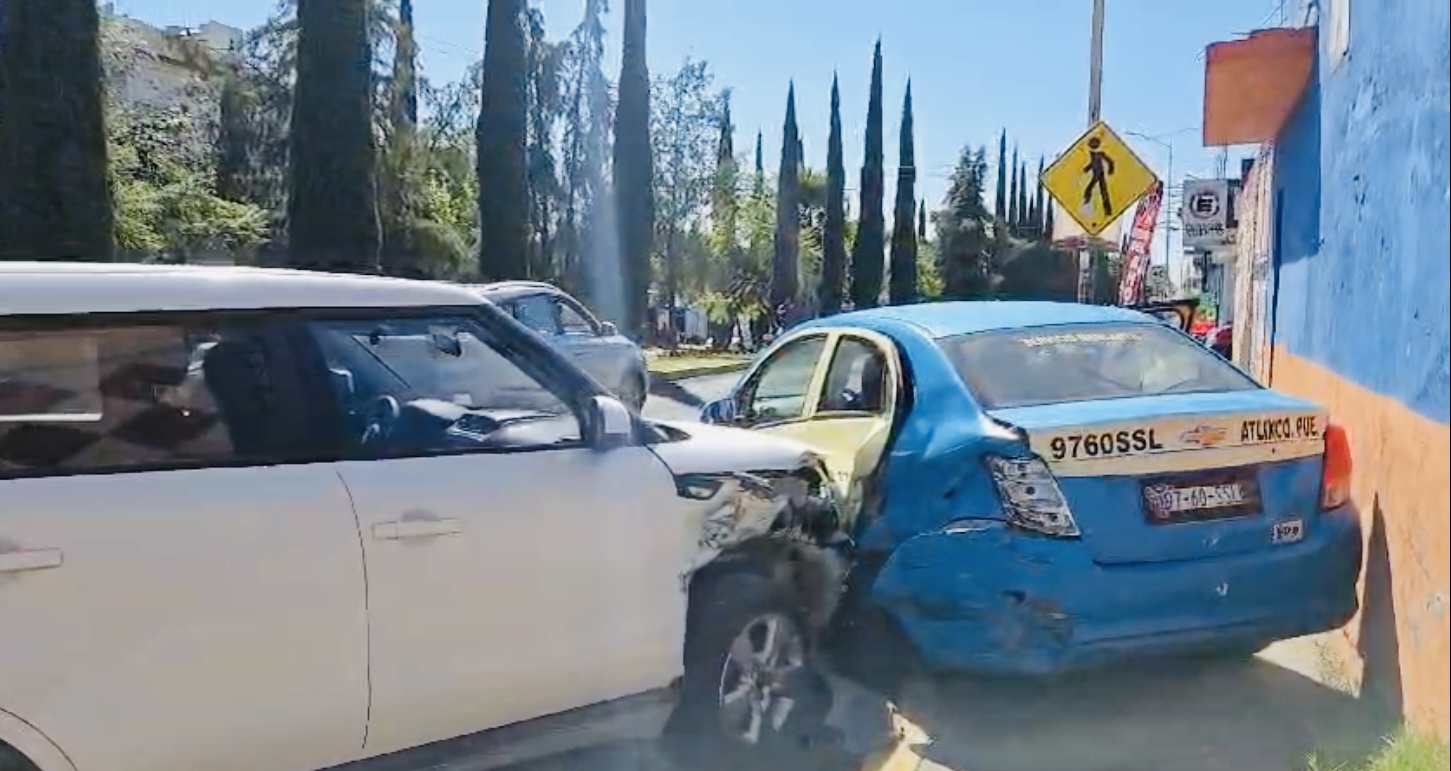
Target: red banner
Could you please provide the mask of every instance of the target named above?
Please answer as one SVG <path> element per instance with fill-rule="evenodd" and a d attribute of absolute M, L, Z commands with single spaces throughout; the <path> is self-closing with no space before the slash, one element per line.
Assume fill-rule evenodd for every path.
<path fill-rule="evenodd" d="M 1120 305 L 1132 305 L 1143 301 L 1143 291 L 1150 264 L 1151 245 L 1162 201 L 1163 185 L 1161 181 L 1139 202 L 1123 254 L 1119 298 Z"/>

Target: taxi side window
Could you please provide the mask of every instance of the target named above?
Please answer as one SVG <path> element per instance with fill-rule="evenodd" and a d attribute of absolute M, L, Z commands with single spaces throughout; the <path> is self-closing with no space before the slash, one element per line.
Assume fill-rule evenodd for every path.
<path fill-rule="evenodd" d="M 742 402 L 742 414 L 751 422 L 772 422 L 799 418 L 804 415 L 817 362 L 825 345 L 825 338 L 820 335 L 794 340 L 775 352 L 755 374 Z"/>
<path fill-rule="evenodd" d="M 859 338 L 843 337 L 836 348 L 824 382 L 818 413 L 827 412 L 882 414 L 886 411 L 887 391 L 887 372 L 885 355 L 877 346 Z"/>

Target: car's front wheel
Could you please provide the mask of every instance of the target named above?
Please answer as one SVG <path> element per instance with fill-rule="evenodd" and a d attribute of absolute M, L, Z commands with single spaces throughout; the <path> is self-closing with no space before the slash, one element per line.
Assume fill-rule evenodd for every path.
<path fill-rule="evenodd" d="M 627 375 L 624 381 L 617 390 L 617 396 L 624 404 L 637 412 L 642 410 L 648 394 L 648 388 L 645 374 L 632 373 Z"/>
<path fill-rule="evenodd" d="M 753 573 L 734 573 L 711 579 L 692 590 L 691 622 L 685 649 L 685 671 L 680 704 L 670 724 L 671 741 L 702 768 L 745 767 L 805 750 L 819 737 L 831 704 L 830 686 L 813 666 L 811 645 L 791 588 Z"/>

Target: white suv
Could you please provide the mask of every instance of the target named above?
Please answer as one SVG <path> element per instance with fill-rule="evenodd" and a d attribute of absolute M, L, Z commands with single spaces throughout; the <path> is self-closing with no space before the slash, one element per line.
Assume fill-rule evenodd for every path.
<path fill-rule="evenodd" d="M 810 662 L 814 638 L 837 603 L 847 544 L 818 458 L 800 445 L 729 429 L 645 424 L 536 336 L 465 289 L 432 283 L 284 271 L 121 265 L 0 263 L 0 771 L 309 771 L 396 754 L 388 767 L 483 769 L 557 749 L 610 723 L 629 735 L 654 733 L 668 714 L 696 752 L 749 751 L 812 729 L 825 709 Z"/>

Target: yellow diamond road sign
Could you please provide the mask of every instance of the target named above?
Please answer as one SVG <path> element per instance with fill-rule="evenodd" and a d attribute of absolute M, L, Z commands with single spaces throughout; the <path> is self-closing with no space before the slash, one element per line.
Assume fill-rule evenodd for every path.
<path fill-rule="evenodd" d="M 1104 122 L 1098 122 L 1069 147 L 1042 175 L 1040 181 L 1064 211 L 1076 221 L 1090 237 L 1098 235 L 1128 210 L 1158 182 L 1156 176 Z"/>

